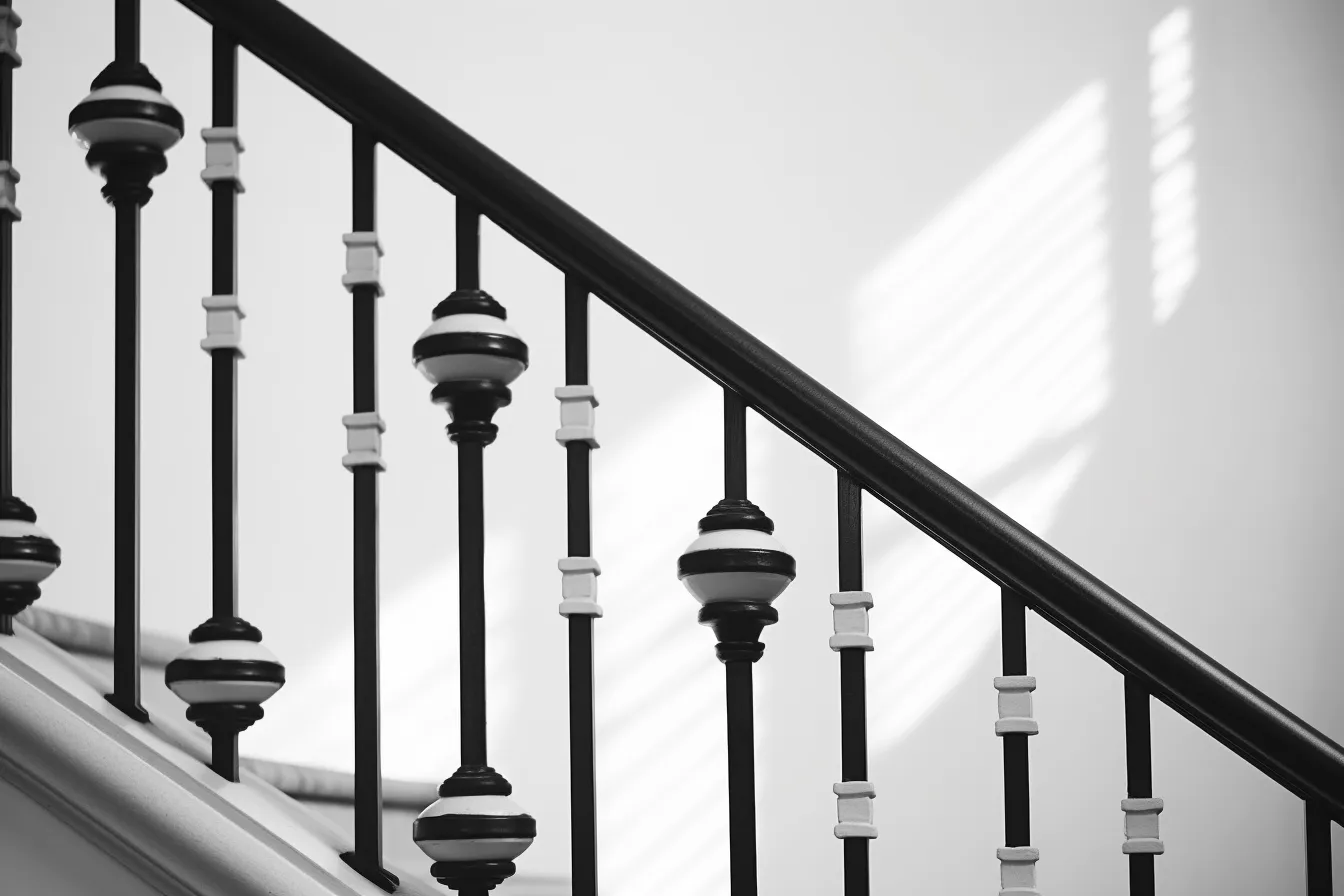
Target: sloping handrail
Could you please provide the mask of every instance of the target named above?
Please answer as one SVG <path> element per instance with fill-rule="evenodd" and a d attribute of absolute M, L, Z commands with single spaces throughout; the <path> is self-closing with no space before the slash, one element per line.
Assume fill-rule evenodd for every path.
<path fill-rule="evenodd" d="M 506 232 L 562 270 L 581 277 L 595 295 L 714 380 L 740 394 L 757 411 L 996 583 L 1017 592 L 1034 610 L 1122 672 L 1139 679 L 1152 694 L 1303 799 L 1321 802 L 1335 821 L 1344 824 L 1344 749 L 1136 606 L 918 453 L 332 38 L 276 0 L 178 0 L 202 18 L 230 33 L 243 47 L 352 124 L 369 130 L 383 145 L 444 188 L 470 202 Z"/>

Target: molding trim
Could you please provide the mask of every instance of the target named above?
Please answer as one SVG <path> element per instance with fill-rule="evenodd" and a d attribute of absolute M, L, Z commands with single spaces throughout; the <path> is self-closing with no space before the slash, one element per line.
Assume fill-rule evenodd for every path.
<path fill-rule="evenodd" d="M 354 804 L 354 776 L 350 773 L 310 766 L 243 757 L 240 765 L 283 793 L 300 800 Z M 110 659 L 113 655 L 113 626 L 35 606 L 15 615 L 15 621 L 68 653 Z M 383 779 L 384 807 L 420 810 L 437 799 L 438 783 Z M 188 648 L 187 642 L 145 631 L 142 635 L 142 659 L 147 667 L 164 667 Z"/>

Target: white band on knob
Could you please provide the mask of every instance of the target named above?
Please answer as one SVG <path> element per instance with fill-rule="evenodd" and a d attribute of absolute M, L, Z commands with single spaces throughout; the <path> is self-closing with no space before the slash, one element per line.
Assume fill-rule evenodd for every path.
<path fill-rule="evenodd" d="M 1158 798 L 1130 798 L 1121 801 L 1121 809 L 1125 813 L 1124 830 L 1126 840 L 1122 845 L 1122 853 L 1127 854 L 1164 854 L 1164 845 L 1159 836 L 1159 815 L 1163 808 L 1163 800 Z"/>
<path fill-rule="evenodd" d="M 603 611 L 597 601 L 597 577 L 601 572 L 600 566 L 593 557 L 567 557 L 559 560 L 558 567 L 562 574 L 562 600 L 559 607 L 559 614 L 566 617 L 575 616 L 585 616 L 602 617 Z"/>
<path fill-rule="evenodd" d="M 874 650 L 873 640 L 869 635 L 869 623 L 868 610 L 873 607 L 872 595 L 865 591 L 833 592 L 828 599 L 834 608 L 833 614 L 834 634 L 829 641 L 830 649 L 837 651 L 850 648 L 866 650 Z"/>
<path fill-rule="evenodd" d="M 206 165 L 201 174 L 202 180 L 209 186 L 218 181 L 232 181 L 237 193 L 244 193 L 244 188 L 239 175 L 239 167 L 240 155 L 244 148 L 240 139 L 238 129 L 234 127 L 210 127 L 202 130 L 201 134 L 206 150 Z"/>
<path fill-rule="evenodd" d="M 834 836 L 841 839 L 856 838 L 874 839 L 879 835 L 874 822 L 873 800 L 876 794 L 874 786 L 868 781 L 848 781 L 834 784 L 833 791 L 837 797 L 837 813 L 838 823 L 834 828 Z"/>
<path fill-rule="evenodd" d="M 11 7 L 3 6 L 0 10 L 0 55 L 8 56 L 12 61 L 15 68 L 21 66 L 22 60 L 17 50 L 17 29 L 22 23 L 22 19 Z"/>
<path fill-rule="evenodd" d="M 560 412 L 561 428 L 556 431 L 556 438 L 562 445 L 574 441 L 584 441 L 592 448 L 599 447 L 594 435 L 595 419 L 595 409 L 599 403 L 592 385 L 569 385 L 555 388 L 555 397 L 561 401 Z"/>
<path fill-rule="evenodd" d="M 380 279 L 380 258 L 384 254 L 375 231 L 346 233 L 342 238 L 347 248 L 346 273 L 342 278 L 342 283 L 348 291 L 352 292 L 357 285 L 374 285 L 376 297 L 383 295 Z"/>
<path fill-rule="evenodd" d="M 385 431 L 385 424 L 378 412 L 363 412 L 343 416 L 342 422 L 347 428 L 347 453 L 341 461 L 346 468 L 351 469 L 361 466 L 374 466 L 384 471 L 386 467 L 381 457 L 381 433 Z"/>
<path fill-rule="evenodd" d="M 1035 864 L 1039 859 L 1039 847 L 1002 847 L 997 849 L 997 857 L 1001 864 L 1001 885 L 1000 896 L 1040 896 L 1036 886 Z"/>
<path fill-rule="evenodd" d="M 1016 734 L 1036 735 L 1039 731 L 1039 726 L 1033 717 L 1032 692 L 1036 687 L 1036 680 L 1034 676 L 1003 676 L 994 678 L 994 686 L 998 691 L 998 709 L 1000 718 L 995 724 L 995 735 Z"/>
<path fill-rule="evenodd" d="M 237 352 L 242 358 L 241 339 L 241 322 L 245 315 L 235 295 L 206 296 L 202 301 L 202 305 L 207 313 L 207 336 L 200 342 L 201 349 L 208 353 L 221 349 L 229 349 Z"/>

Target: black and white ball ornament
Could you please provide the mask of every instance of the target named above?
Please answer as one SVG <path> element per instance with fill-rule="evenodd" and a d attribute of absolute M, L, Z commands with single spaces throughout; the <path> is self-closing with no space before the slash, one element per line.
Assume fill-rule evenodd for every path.
<path fill-rule="evenodd" d="M 528 348 L 507 321 L 505 309 L 487 293 L 477 290 L 458 290 L 440 303 L 433 311 L 433 322 L 413 345 L 413 358 L 416 368 L 430 381 L 439 384 L 461 381 L 484 381 L 500 386 L 508 386 L 528 367 Z"/>
<path fill-rule="evenodd" d="M 690 593 L 705 606 L 722 602 L 770 604 L 782 593 L 796 575 L 795 560 L 773 535 L 774 524 L 757 506 L 744 499 L 726 499 L 715 506 L 699 523 L 700 536 L 690 544 L 678 561 L 678 576 Z"/>
<path fill-rule="evenodd" d="M 87 152 L 86 162 L 108 180 L 103 194 L 110 203 L 129 200 L 143 205 L 153 195 L 147 184 L 166 169 L 165 152 L 182 139 L 184 128 L 183 116 L 162 94 L 160 85 L 143 64 L 113 62 L 91 84 L 91 93 L 71 111 L 68 122 L 70 133 Z"/>
<path fill-rule="evenodd" d="M 511 799 L 512 786 L 491 767 L 462 767 L 441 785 L 438 800 L 425 809 L 413 822 L 413 838 L 420 849 L 433 860 L 430 873 L 443 884 L 453 889 L 491 889 L 515 873 L 513 860 L 530 847 L 536 835 L 536 821 Z"/>
<path fill-rule="evenodd" d="M 37 525 L 35 511 L 21 499 L 13 496 L 0 497 L 0 615 L 11 616 L 23 611 L 40 596 L 40 585 L 61 564 L 61 551 L 54 541 Z"/>
<path fill-rule="evenodd" d="M 778 621 L 778 614 L 771 604 L 796 576 L 795 560 L 773 536 L 774 523 L 755 505 L 746 499 L 723 499 L 700 522 L 700 535 L 678 560 L 678 577 L 701 604 L 698 621 L 713 628 L 719 642 L 716 648 L 717 657 L 725 663 L 741 661 L 755 662 L 761 658 L 765 646 L 758 640 L 764 627 Z"/>
<path fill-rule="evenodd" d="M 261 705 L 283 686 L 285 679 L 284 668 L 270 651 L 261 644 L 261 632 L 241 618 L 212 619 L 197 627 L 190 635 L 190 646 L 165 667 L 165 683 L 176 695 L 190 705 L 186 716 L 211 734 L 240 732 L 262 717 Z"/>

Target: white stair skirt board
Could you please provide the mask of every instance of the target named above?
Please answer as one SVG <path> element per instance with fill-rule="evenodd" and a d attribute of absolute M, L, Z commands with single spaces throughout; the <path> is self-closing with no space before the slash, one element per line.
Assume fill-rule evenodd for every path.
<path fill-rule="evenodd" d="M 171 714 L 149 706 L 152 721 L 144 726 L 129 720 L 104 700 L 107 682 L 40 637 L 18 625 L 14 636 L 0 639 L 0 776 L 149 884 L 167 894 L 199 896 L 345 896 L 382 894 L 338 857 L 353 846 L 348 837 L 315 814 L 246 770 L 238 784 L 226 782 L 210 771 L 204 737 L 189 731 L 179 703 Z M 399 891 L 410 896 L 439 896 L 440 887 L 427 881 L 427 868 L 415 875 L 397 867 L 404 883 Z"/>
<path fill-rule="evenodd" d="M 337 852 L 348 850 L 353 843 L 353 774 L 322 768 L 243 757 L 241 761 L 242 784 L 268 785 L 282 792 L 274 795 L 285 813 L 298 814 L 301 824 L 315 823 L 332 843 L 342 844 Z M 33 606 L 16 617 L 16 624 L 57 654 L 82 683 L 92 686 L 100 695 L 109 691 L 112 673 L 112 626 Z M 186 641 L 146 631 L 142 635 L 142 703 L 151 715 L 150 731 L 167 732 L 171 741 L 206 767 L 210 761 L 209 738 L 185 718 L 185 705 L 164 685 L 163 666 L 183 650 Z M 447 892 L 428 874 L 429 862 L 411 840 L 411 822 L 426 805 L 437 799 L 438 782 L 383 779 L 385 864 L 405 880 L 410 876 L 441 895 Z M 507 883 L 513 896 L 557 896 L 570 893 L 568 878 L 534 875 L 522 871 Z M 299 801 L 297 805 L 280 794 L 287 794 Z M 106 703 L 99 698 L 97 708 L 101 712 Z M 212 786 L 223 783 L 211 776 Z"/>

